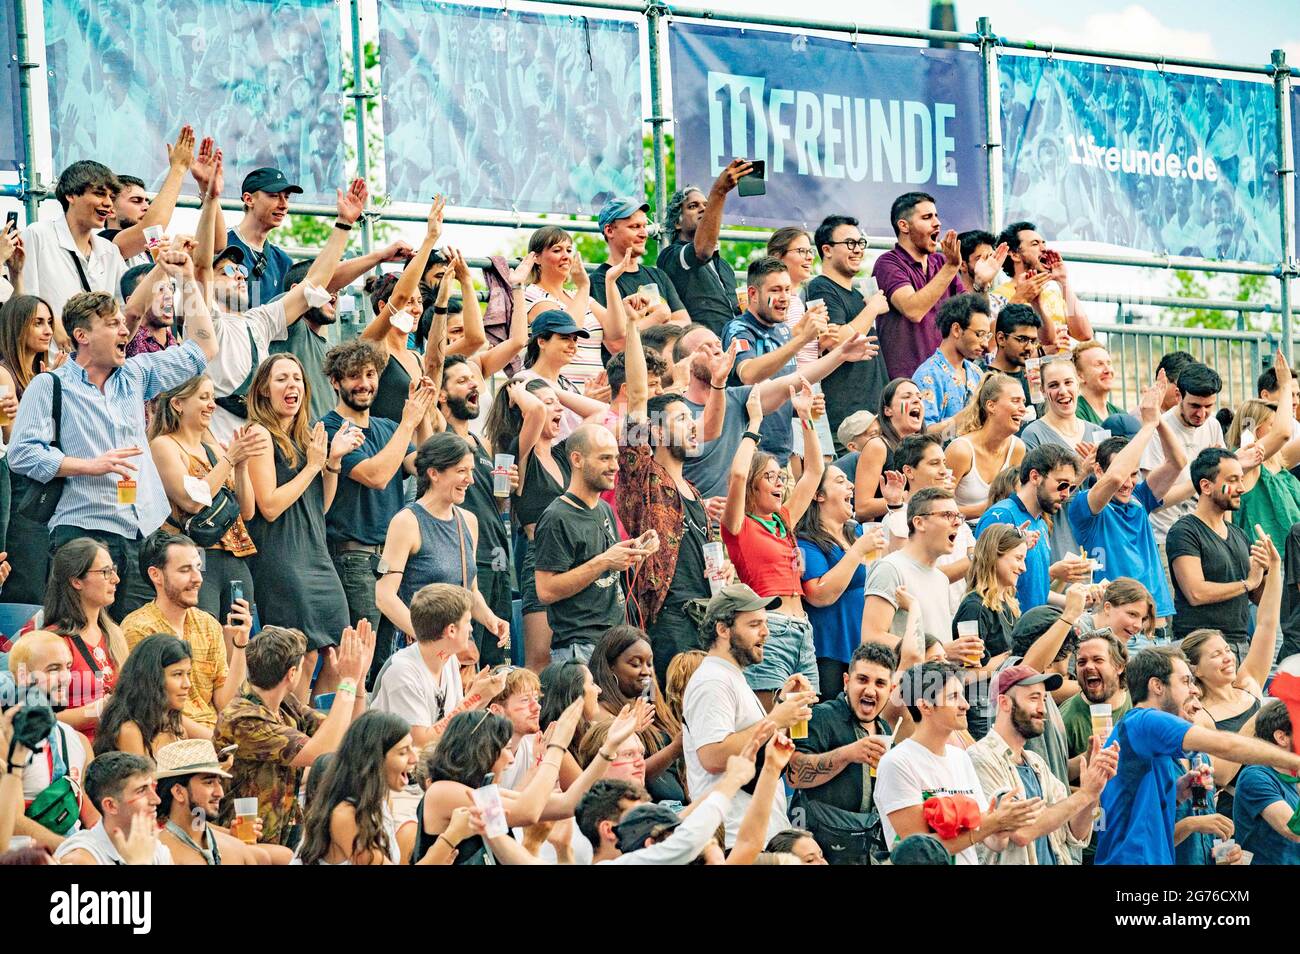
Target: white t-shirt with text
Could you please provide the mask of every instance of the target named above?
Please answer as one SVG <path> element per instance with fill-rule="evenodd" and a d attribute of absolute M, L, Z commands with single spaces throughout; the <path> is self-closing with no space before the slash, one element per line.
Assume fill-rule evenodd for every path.
<path fill-rule="evenodd" d="M 892 849 L 898 836 L 888 817 L 890 813 L 923 804 L 926 799 L 925 793 L 938 796 L 965 795 L 972 798 L 982 811 L 988 806 L 973 764 L 966 752 L 954 746 L 948 745 L 944 756 L 939 756 L 909 737 L 891 748 L 881 760 L 874 789 L 874 800 L 881 819 L 886 844 Z M 956 864 L 979 864 L 975 847 L 963 849 L 956 857 Z"/>

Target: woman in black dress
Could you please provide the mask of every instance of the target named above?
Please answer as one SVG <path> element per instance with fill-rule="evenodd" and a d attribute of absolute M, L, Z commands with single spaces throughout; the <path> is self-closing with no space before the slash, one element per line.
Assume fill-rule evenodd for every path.
<path fill-rule="evenodd" d="M 335 645 L 349 621 L 345 595 L 329 555 L 325 534 L 325 513 L 334 498 L 342 459 L 365 440 L 361 429 L 346 424 L 328 444 L 323 424 L 308 429 L 309 389 L 299 359 L 289 353 L 269 356 L 259 367 L 248 391 L 249 431 L 269 437 L 271 450 L 250 458 L 248 465 L 258 512 L 247 528 L 259 552 L 251 559 L 261 624 L 299 628 L 310 641 L 297 694 L 306 700 L 320 649 Z M 316 693 L 331 692 L 339 680 L 328 656 L 316 684 Z"/>

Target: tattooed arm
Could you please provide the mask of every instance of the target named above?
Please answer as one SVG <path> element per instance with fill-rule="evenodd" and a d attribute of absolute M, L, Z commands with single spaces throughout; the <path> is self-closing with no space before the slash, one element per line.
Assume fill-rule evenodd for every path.
<path fill-rule="evenodd" d="M 786 775 L 788 781 L 796 789 L 815 788 L 831 781 L 850 765 L 877 762 L 885 750 L 883 744 L 875 741 L 873 736 L 867 736 L 854 742 L 837 748 L 825 753 L 812 753 L 796 752 L 791 759 Z"/>

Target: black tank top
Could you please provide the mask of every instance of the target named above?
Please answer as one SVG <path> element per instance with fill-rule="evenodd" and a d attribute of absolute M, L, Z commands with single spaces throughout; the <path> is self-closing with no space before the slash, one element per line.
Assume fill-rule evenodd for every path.
<path fill-rule="evenodd" d="M 462 841 L 456 848 L 457 852 L 453 865 L 483 865 L 487 863 L 486 847 L 481 837 L 476 835 Z M 418 804 L 416 813 L 417 827 L 417 836 L 410 862 L 414 864 L 424 857 L 437 841 L 439 835 L 426 832 L 424 825 L 424 815 L 425 795 L 422 795 Z"/>

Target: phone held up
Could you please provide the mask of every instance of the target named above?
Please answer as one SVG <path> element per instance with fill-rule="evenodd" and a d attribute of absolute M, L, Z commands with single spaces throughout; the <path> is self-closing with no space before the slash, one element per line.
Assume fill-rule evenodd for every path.
<path fill-rule="evenodd" d="M 739 180 L 737 190 L 740 197 L 766 195 L 765 173 L 765 160 L 751 160 L 752 171 Z"/>

